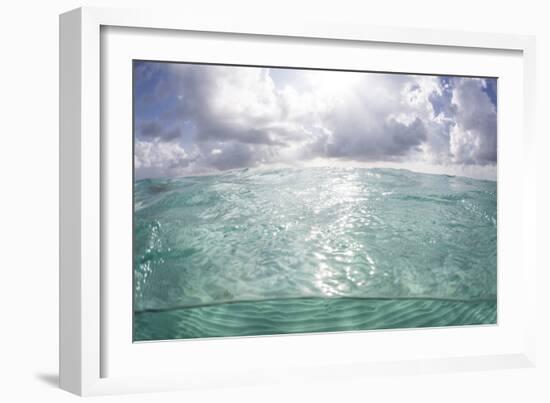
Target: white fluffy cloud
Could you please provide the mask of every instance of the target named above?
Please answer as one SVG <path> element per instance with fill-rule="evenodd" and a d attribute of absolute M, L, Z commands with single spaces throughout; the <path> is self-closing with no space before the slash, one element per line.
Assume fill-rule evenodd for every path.
<path fill-rule="evenodd" d="M 182 147 L 177 143 L 171 143 L 156 141 L 149 142 L 147 141 L 136 141 L 134 145 L 134 151 L 135 161 L 134 168 L 145 177 L 170 176 L 177 176 L 185 174 L 187 168 L 191 161 L 188 155 Z"/>
<path fill-rule="evenodd" d="M 423 76 L 300 70 L 277 70 L 264 68 L 147 63 L 136 66 L 136 129 L 135 164 L 137 177 L 182 175 L 273 163 L 300 163 L 314 160 L 339 161 L 343 163 L 370 163 L 421 164 L 441 167 L 441 171 L 456 170 L 460 166 L 468 167 L 464 172 L 476 171 L 471 166 L 494 166 L 496 162 L 496 108 L 488 94 L 486 80 L 465 78 L 444 79 L 433 76 Z"/>

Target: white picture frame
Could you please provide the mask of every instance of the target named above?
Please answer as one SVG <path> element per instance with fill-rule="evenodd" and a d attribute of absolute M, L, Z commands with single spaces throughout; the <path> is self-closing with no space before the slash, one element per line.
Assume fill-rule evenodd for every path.
<path fill-rule="evenodd" d="M 517 239 L 521 244 L 513 256 L 519 264 L 518 272 L 507 271 L 516 281 L 507 281 L 506 297 L 515 293 L 523 302 L 523 312 L 535 312 L 536 265 L 534 236 L 536 221 L 534 205 L 535 183 L 534 141 L 535 43 L 532 36 L 389 28 L 309 22 L 297 25 L 278 21 L 249 21 L 246 25 L 145 10 L 123 10 L 96 8 L 81 8 L 61 15 L 60 20 L 60 384 L 62 388 L 80 395 L 91 395 L 235 385 L 239 386 L 269 382 L 291 381 L 294 377 L 329 380 L 343 377 L 385 373 L 391 375 L 425 372 L 437 372 L 529 367 L 535 364 L 535 318 L 523 314 L 521 322 L 514 320 L 507 331 L 505 326 L 480 329 L 456 329 L 442 336 L 434 329 L 411 332 L 363 332 L 322 335 L 276 336 L 222 340 L 210 342 L 193 341 L 164 343 L 155 355 L 181 355 L 184 348 L 200 353 L 205 364 L 201 368 L 189 369 L 189 359 L 178 364 L 164 362 L 167 371 L 132 371 L 134 353 L 144 364 L 153 353 L 154 343 L 137 351 L 133 346 L 121 346 L 127 339 L 126 329 L 115 326 L 118 312 L 127 312 L 126 306 L 114 310 L 106 281 L 114 280 L 105 272 L 107 247 L 103 231 L 110 216 L 105 214 L 112 164 L 107 164 L 106 147 L 119 147 L 101 136 L 110 128 L 105 122 L 104 95 L 110 91 L 102 77 L 102 57 L 110 54 L 102 49 L 102 29 L 154 29 L 158 32 L 192 32 L 196 36 L 214 32 L 221 36 L 241 35 L 259 39 L 284 38 L 306 45 L 312 40 L 330 40 L 332 45 L 374 43 L 382 47 L 392 45 L 464 50 L 481 55 L 493 52 L 515 52 L 515 63 L 521 64 L 521 76 L 510 72 L 510 86 L 518 97 L 513 108 L 521 108 L 518 137 L 502 151 L 499 139 L 499 154 L 513 158 L 512 149 L 519 150 L 515 162 L 520 168 L 513 182 L 522 189 L 504 211 L 518 230 Z M 397 352 L 391 357 L 368 360 L 361 356 L 342 361 L 334 357 L 318 358 L 307 348 L 321 341 L 328 345 L 361 343 L 367 337 L 372 341 L 390 337 L 395 343 L 409 342 L 420 346 L 432 337 L 450 342 L 451 338 L 467 340 L 464 350 L 455 350 L 445 347 L 414 356 Z M 254 358 L 209 371 L 209 352 L 221 355 L 225 361 L 235 359 L 227 350 L 237 351 L 240 357 L 266 357 L 260 371 Z M 277 348 L 304 352 L 291 359 L 277 359 Z M 511 339 L 492 350 L 486 347 L 496 337 Z M 110 369 L 106 362 L 130 362 Z M 475 349 L 472 345 L 476 338 L 486 340 Z M 115 119 L 132 119 L 125 115 Z"/>

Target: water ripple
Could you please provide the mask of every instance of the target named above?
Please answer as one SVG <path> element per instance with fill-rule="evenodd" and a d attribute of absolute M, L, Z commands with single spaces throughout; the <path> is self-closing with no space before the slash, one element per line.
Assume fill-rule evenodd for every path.
<path fill-rule="evenodd" d="M 237 170 L 213 176 L 142 180 L 135 183 L 134 249 L 135 311 L 182 309 L 227 302 L 281 300 L 291 298 L 422 298 L 469 301 L 496 298 L 496 183 L 450 176 L 420 174 L 402 170 L 382 169 L 309 168 L 305 169 Z"/>

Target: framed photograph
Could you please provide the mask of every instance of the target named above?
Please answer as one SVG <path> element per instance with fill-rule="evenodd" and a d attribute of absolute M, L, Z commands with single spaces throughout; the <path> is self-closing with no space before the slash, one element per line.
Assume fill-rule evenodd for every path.
<path fill-rule="evenodd" d="M 64 389 L 83 395 L 253 384 L 301 378 L 320 379 L 385 372 L 391 374 L 534 366 L 534 294 L 536 271 L 534 243 L 526 241 L 535 228 L 533 141 L 534 39 L 526 36 L 378 28 L 323 23 L 289 24 L 252 22 L 247 26 L 142 11 L 83 8 L 60 16 L 60 383 Z"/>

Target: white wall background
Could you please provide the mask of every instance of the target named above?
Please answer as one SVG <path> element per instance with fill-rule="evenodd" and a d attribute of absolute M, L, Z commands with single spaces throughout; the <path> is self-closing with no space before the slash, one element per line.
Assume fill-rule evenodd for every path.
<path fill-rule="evenodd" d="M 525 0 L 512 2 L 463 0 L 450 2 L 421 0 L 411 1 L 386 0 L 373 2 L 340 0 L 329 2 L 288 0 L 266 1 L 238 0 L 225 1 L 205 0 L 171 1 L 167 0 L 73 1 L 11 0 L 0 4 L 0 253 L 0 400 L 7 402 L 38 401 L 67 402 L 77 398 L 57 388 L 58 277 L 58 14 L 81 5 L 94 5 L 116 7 L 178 7 L 184 13 L 221 15 L 235 20 L 270 16 L 275 19 L 300 19 L 305 17 L 379 25 L 461 29 L 479 31 L 535 34 L 538 41 L 538 133 L 539 169 L 538 219 L 539 267 L 550 268 L 543 228 L 550 226 L 549 214 L 544 207 L 550 204 L 548 187 L 550 170 L 546 151 L 550 146 L 545 120 L 550 109 L 548 100 L 550 63 L 550 14 L 543 1 Z M 548 273 L 542 272 L 539 283 L 539 366 L 535 369 L 400 377 L 396 378 L 376 377 L 332 384 L 312 384 L 288 387 L 265 387 L 93 398 L 94 401 L 139 402 L 206 401 L 211 402 L 373 401 L 472 402 L 505 401 L 550 402 L 550 345 Z"/>

